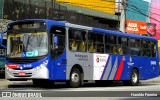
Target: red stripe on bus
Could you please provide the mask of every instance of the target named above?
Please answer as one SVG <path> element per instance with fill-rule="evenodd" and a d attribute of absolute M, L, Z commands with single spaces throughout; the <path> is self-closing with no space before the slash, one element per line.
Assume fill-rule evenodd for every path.
<path fill-rule="evenodd" d="M 18 66 L 18 64 L 7 64 L 7 67 L 12 68 L 17 68 Z"/>
<path fill-rule="evenodd" d="M 120 64 L 117 71 L 116 75 L 114 80 L 120 80 L 120 79 L 123 69 L 124 64 L 123 57 L 120 62 Z"/>

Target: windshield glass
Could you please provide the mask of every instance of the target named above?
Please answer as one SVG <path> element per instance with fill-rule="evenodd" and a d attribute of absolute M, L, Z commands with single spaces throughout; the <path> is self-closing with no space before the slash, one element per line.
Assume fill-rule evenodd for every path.
<path fill-rule="evenodd" d="M 33 57 L 46 55 L 48 52 L 48 40 L 47 33 L 45 32 L 34 32 L 32 33 L 18 33 L 12 34 L 14 33 L 8 33 L 7 42 L 7 56 L 12 58 L 17 57 Z"/>

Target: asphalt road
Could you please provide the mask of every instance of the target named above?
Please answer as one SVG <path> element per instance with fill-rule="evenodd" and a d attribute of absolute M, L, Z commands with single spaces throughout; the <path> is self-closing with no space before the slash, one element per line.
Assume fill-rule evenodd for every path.
<path fill-rule="evenodd" d="M 99 100 L 110 99 L 108 100 L 116 99 L 120 100 L 135 99 L 148 99 L 148 100 L 152 98 L 155 100 L 155 99 L 159 100 L 160 98 L 160 82 L 158 81 L 142 81 L 140 85 L 138 86 L 124 86 L 121 82 L 115 83 L 111 85 L 101 86 L 94 83 L 93 82 L 87 83 L 83 86 L 79 88 L 68 88 L 66 84 L 65 86 L 65 83 L 57 82 L 53 86 L 49 87 L 34 87 L 32 83 L 32 81 L 9 81 L 4 79 L 0 79 L 0 97 L 7 100 L 10 99 L 14 99 L 13 97 L 16 97 L 17 100 L 22 97 L 24 98 L 25 96 L 27 100 L 27 97 L 40 97 L 40 99 L 38 100 L 44 100 L 44 98 L 51 97 L 46 100 L 50 100 L 51 98 L 57 100 L 64 100 L 62 99 L 68 100 L 76 98 L 76 100 L 94 100 L 101 99 Z M 8 94 L 13 98 L 7 97 L 6 92 L 11 94 Z M 41 98 L 42 96 L 43 98 L 43 99 Z M 34 98 L 32 99 L 35 100 Z M 3 94 L 3 98 L 2 96 Z"/>

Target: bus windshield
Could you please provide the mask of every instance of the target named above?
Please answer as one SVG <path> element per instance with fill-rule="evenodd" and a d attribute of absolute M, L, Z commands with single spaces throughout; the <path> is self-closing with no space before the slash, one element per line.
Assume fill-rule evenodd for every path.
<path fill-rule="evenodd" d="M 48 52 L 48 39 L 47 32 L 33 32 L 31 33 L 8 33 L 7 42 L 7 57 L 13 58 L 18 57 L 36 57 L 46 55 Z"/>

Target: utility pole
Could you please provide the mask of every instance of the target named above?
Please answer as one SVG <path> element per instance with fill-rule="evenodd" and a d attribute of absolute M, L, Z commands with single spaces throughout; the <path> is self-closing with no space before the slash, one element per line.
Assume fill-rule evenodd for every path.
<path fill-rule="evenodd" d="M 125 30 L 126 24 L 125 26 L 126 22 L 126 6 L 127 0 L 122 0 L 121 4 L 120 2 L 120 7 L 122 10 L 121 11 L 120 22 L 120 26 L 119 30 L 123 32 L 125 32 Z"/>
<path fill-rule="evenodd" d="M 118 20 L 118 24 L 117 29 L 120 30 L 120 2 L 121 4 L 120 0 L 117 1 L 119 2 L 116 2 L 118 6 L 118 12 L 117 10 Z"/>

